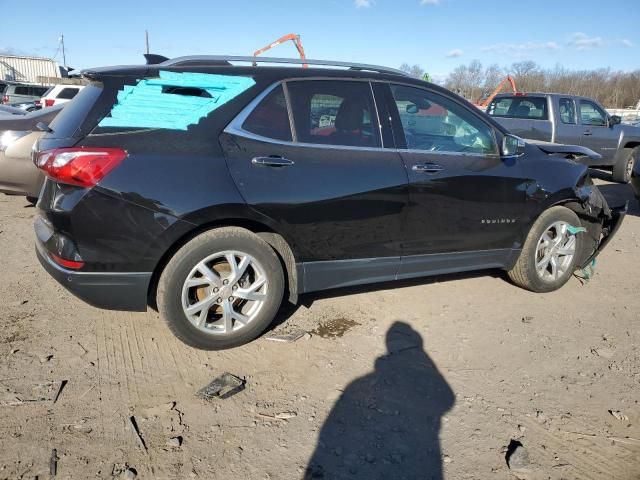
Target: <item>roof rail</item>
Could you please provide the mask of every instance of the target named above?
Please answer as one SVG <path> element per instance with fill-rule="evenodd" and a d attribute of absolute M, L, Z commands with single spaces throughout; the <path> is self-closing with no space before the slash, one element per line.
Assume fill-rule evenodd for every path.
<path fill-rule="evenodd" d="M 306 64 L 310 65 L 336 67 L 341 67 L 356 70 L 360 70 L 406 76 L 408 75 L 401 70 L 375 65 L 336 61 L 319 60 L 265 57 L 238 56 L 195 55 L 197 56 L 187 56 L 177 57 L 158 64 L 164 66 L 172 66 L 207 63 L 220 65 L 232 62 L 245 62 L 253 64 L 267 63 L 274 64 L 297 64 L 302 65 Z"/>

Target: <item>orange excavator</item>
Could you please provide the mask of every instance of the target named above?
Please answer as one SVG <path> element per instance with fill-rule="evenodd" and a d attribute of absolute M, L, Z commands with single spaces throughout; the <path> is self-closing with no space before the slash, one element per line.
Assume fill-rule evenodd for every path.
<path fill-rule="evenodd" d="M 482 108 L 486 108 L 507 83 L 510 83 L 512 89 L 514 94 L 517 94 L 518 92 L 514 78 L 509 75 L 503 79 L 491 94 L 487 98 L 482 101 L 478 101 L 477 105 Z"/>
<path fill-rule="evenodd" d="M 305 60 L 306 58 L 304 49 L 302 44 L 300 35 L 292 33 L 283 36 L 266 46 L 262 48 L 255 51 L 253 55 L 256 57 L 273 48 L 274 48 L 287 41 L 292 41 L 297 49 L 300 56 L 301 60 Z M 307 68 L 309 66 L 307 64 L 303 64 L 303 68 Z"/>

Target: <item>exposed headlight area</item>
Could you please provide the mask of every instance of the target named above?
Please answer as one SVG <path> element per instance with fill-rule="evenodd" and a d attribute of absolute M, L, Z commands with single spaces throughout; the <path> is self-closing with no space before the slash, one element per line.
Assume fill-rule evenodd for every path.
<path fill-rule="evenodd" d="M 31 133 L 30 131 L 23 131 L 8 130 L 0 132 L 0 152 L 3 152 L 10 146 L 19 139 Z"/>

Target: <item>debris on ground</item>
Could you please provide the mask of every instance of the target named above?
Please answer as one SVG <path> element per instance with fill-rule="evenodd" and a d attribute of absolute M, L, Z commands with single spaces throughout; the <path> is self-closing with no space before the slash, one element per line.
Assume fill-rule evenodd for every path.
<path fill-rule="evenodd" d="M 620 421 L 627 421 L 629 420 L 628 416 L 627 416 L 620 411 L 616 410 L 608 410 L 609 413 L 615 418 Z"/>
<path fill-rule="evenodd" d="M 283 412 L 275 414 L 275 418 L 279 419 L 283 419 L 285 420 L 297 417 L 297 413 L 292 411 L 287 411 L 289 412 Z"/>
<path fill-rule="evenodd" d="M 167 446 L 174 448 L 177 448 L 181 446 L 183 441 L 183 437 L 181 436 L 174 436 L 176 437 L 172 437 L 167 440 Z"/>
<path fill-rule="evenodd" d="M 312 336 L 305 330 L 296 328 L 296 329 L 283 333 L 278 332 L 274 332 L 265 336 L 264 339 L 271 341 L 287 343 L 292 343 L 297 341 L 303 338 L 308 340 Z"/>
<path fill-rule="evenodd" d="M 523 317 L 522 318 L 522 323 L 531 323 L 531 321 L 535 318 L 532 316 L 525 316 Z"/>
<path fill-rule="evenodd" d="M 512 439 L 507 449 L 505 457 L 507 465 L 510 469 L 521 469 L 525 468 L 530 464 L 528 452 L 524 447 L 521 442 Z"/>
<path fill-rule="evenodd" d="M 246 380 L 240 378 L 230 373 L 226 372 L 219 376 L 206 386 L 197 392 L 197 396 L 206 400 L 209 400 L 215 398 L 226 399 L 244 390 L 246 384 Z"/>
<path fill-rule="evenodd" d="M 148 451 L 146 444 L 142 436 L 136 421 L 135 416 L 131 415 L 133 416 L 128 417 L 128 422 L 131 429 L 134 434 L 136 441 L 141 448 L 146 452 Z"/>
<path fill-rule="evenodd" d="M 132 480 L 136 478 L 137 476 L 137 471 L 135 468 L 129 467 L 124 471 L 124 475 L 123 476 L 125 479 Z"/>
<path fill-rule="evenodd" d="M 57 463 L 59 459 L 57 455 L 57 451 L 56 449 L 52 449 L 52 453 L 50 459 L 50 475 L 54 478 L 57 474 Z"/>
<path fill-rule="evenodd" d="M 62 380 L 55 396 L 53 400 L 54 405 L 55 404 L 59 398 L 63 390 L 67 384 L 68 382 L 68 380 Z"/>

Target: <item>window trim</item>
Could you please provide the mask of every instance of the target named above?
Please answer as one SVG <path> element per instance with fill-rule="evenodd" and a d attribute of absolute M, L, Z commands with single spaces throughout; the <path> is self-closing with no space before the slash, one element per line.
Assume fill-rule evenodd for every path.
<path fill-rule="evenodd" d="M 402 133 L 405 148 L 397 148 L 397 152 L 418 153 L 433 155 L 454 156 L 483 157 L 502 158 L 499 143 L 496 134 L 497 129 L 476 112 L 461 103 L 454 98 L 449 99 L 464 110 L 474 117 L 483 124 L 490 130 L 496 153 L 462 152 L 440 151 L 434 151 L 406 148 L 407 143 L 404 129 L 401 124 L 398 130 Z M 389 81 L 387 83 L 392 94 L 391 85 L 398 85 L 418 89 L 434 95 L 442 97 L 442 94 L 429 88 L 403 82 Z M 392 96 L 393 102 L 389 108 L 393 109 L 399 119 L 399 111 L 395 101 L 395 97 Z"/>
<path fill-rule="evenodd" d="M 380 146 L 376 147 L 368 147 L 341 145 L 310 143 L 297 141 L 297 135 L 293 121 L 293 114 L 290 103 L 289 93 L 286 85 L 288 82 L 321 81 L 352 81 L 365 82 L 369 84 L 375 112 L 375 117 L 378 122 L 379 130 L 383 128 L 380 122 L 378 109 L 374 92 L 371 84 L 373 80 L 365 78 L 323 77 L 310 77 L 306 78 L 294 78 L 278 80 L 266 88 L 247 105 L 225 128 L 223 132 L 262 142 L 278 145 L 295 146 L 311 148 L 325 148 L 343 150 L 374 151 L 389 151 L 389 148 L 385 148 L 382 132 L 378 131 Z M 251 113 L 262 101 L 266 96 L 280 85 L 283 85 L 292 133 L 292 141 L 285 141 L 262 136 L 248 131 L 242 128 L 242 126 Z"/>

